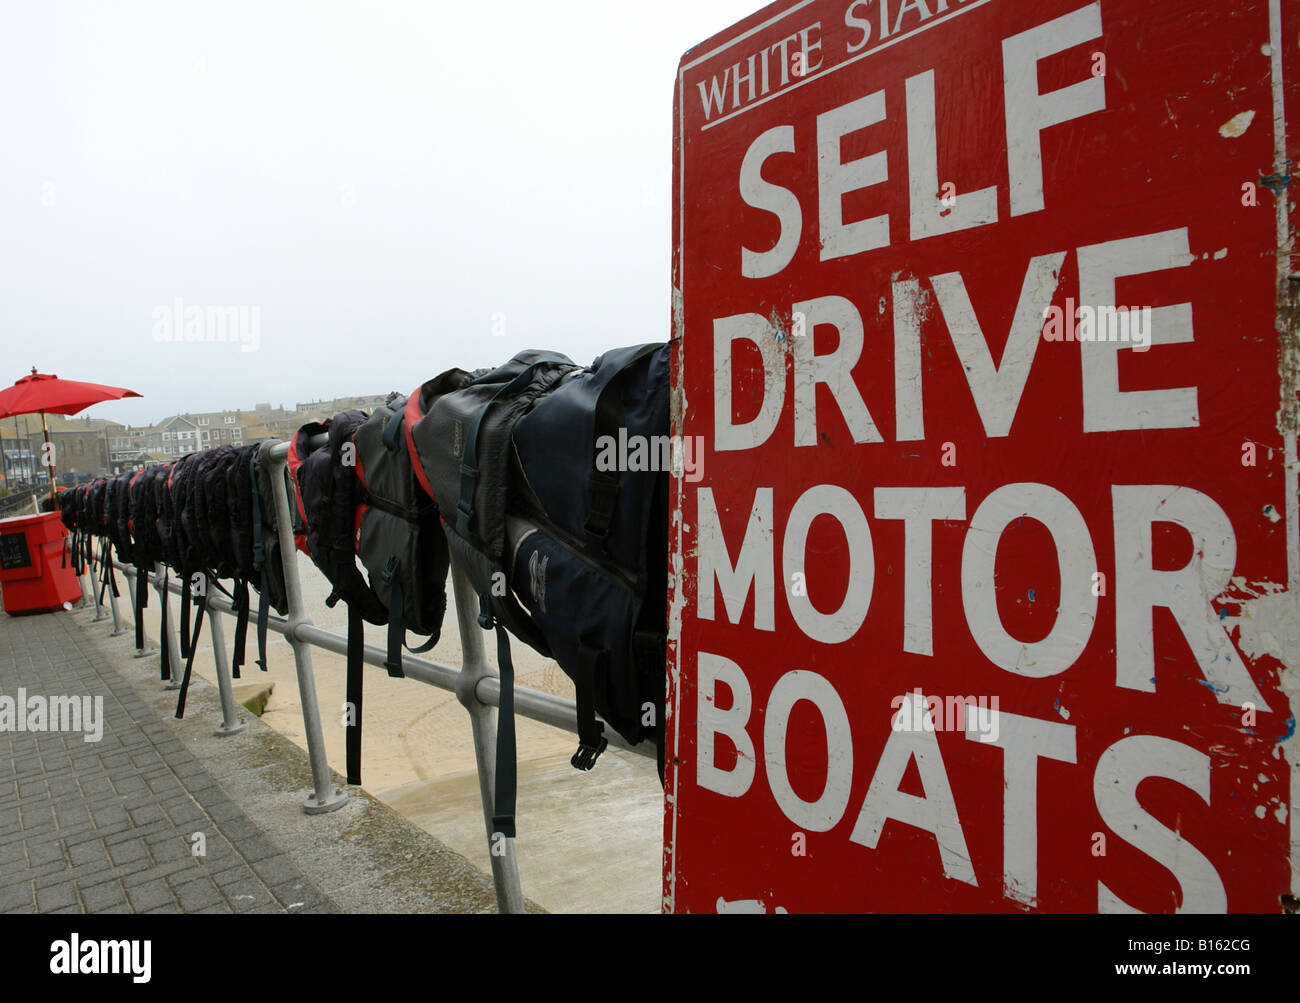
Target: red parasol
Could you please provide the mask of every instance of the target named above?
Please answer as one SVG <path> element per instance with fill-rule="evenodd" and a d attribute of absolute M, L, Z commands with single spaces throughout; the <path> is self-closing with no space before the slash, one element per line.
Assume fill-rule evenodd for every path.
<path fill-rule="evenodd" d="M 49 435 L 45 420 L 45 413 L 75 414 L 96 403 L 141 395 L 129 389 L 93 383 L 61 379 L 52 374 L 41 374 L 33 367 L 30 375 L 20 378 L 13 386 L 0 391 L 0 419 L 20 414 L 41 413 L 45 442 L 48 447 Z M 55 495 L 54 467 L 52 462 L 49 470 L 51 497 Z"/>

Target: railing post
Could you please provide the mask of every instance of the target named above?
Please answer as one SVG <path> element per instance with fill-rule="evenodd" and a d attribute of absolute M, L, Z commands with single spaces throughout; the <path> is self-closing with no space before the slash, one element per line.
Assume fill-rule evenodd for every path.
<path fill-rule="evenodd" d="M 81 591 L 81 609 L 89 609 L 93 602 L 93 588 L 88 588 L 88 580 L 90 576 L 90 569 L 88 563 L 84 572 L 77 576 Z"/>
<path fill-rule="evenodd" d="M 81 608 L 88 609 L 94 598 L 93 587 L 88 591 L 88 582 L 93 580 L 92 566 L 88 558 L 83 554 L 82 572 L 76 576 L 82 593 Z"/>
<path fill-rule="evenodd" d="M 169 679 L 164 690 L 177 690 L 180 686 L 181 670 L 182 664 L 177 641 L 179 625 L 175 623 L 169 603 L 169 591 L 164 587 L 165 573 L 162 565 L 155 565 L 155 586 L 160 603 L 167 604 L 166 628 L 162 633 L 159 644 L 167 644 L 170 669 Z M 187 587 L 189 583 L 181 582 L 182 588 Z"/>
<path fill-rule="evenodd" d="M 114 582 L 110 581 L 108 588 L 108 593 L 113 621 L 113 629 L 109 636 L 115 637 L 125 633 L 125 629 L 120 612 L 118 598 L 114 586 Z"/>
<path fill-rule="evenodd" d="M 518 872 L 513 838 L 503 838 L 498 846 L 493 845 L 493 811 L 495 784 L 497 723 L 490 706 L 479 701 L 476 690 L 478 681 L 484 676 L 495 675 L 486 662 L 481 629 L 477 621 L 478 598 L 465 574 L 453 564 L 452 574 L 462 653 L 462 664 L 456 687 L 457 698 L 468 710 L 471 720 L 482 806 L 493 878 L 500 913 L 524 913 L 524 901 Z"/>
<path fill-rule="evenodd" d="M 231 664 L 228 660 L 221 612 L 209 606 L 207 613 L 209 622 L 218 687 L 222 709 L 222 724 L 214 731 L 217 736 L 225 736 L 237 734 L 247 728 L 247 722 L 239 718 L 234 699 L 231 676 Z"/>
<path fill-rule="evenodd" d="M 289 608 L 286 636 L 293 648 L 299 692 L 314 786 L 313 793 L 304 802 L 304 811 L 310 815 L 335 811 L 346 803 L 349 793 L 334 785 L 325 747 L 313 671 L 310 645 L 299 637 L 297 627 L 311 622 L 305 614 L 297 563 L 297 556 L 283 470 L 286 460 L 278 449 L 268 457 L 275 502 L 280 553 Z"/>

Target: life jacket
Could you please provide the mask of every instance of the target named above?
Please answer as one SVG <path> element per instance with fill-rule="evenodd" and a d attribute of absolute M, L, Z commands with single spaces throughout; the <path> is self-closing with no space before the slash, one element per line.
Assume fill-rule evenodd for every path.
<path fill-rule="evenodd" d="M 298 511 L 304 524 L 303 545 L 333 585 L 330 601 L 341 597 L 349 608 L 347 700 L 351 708 L 346 736 L 348 783 L 360 784 L 360 751 L 364 662 L 362 623 L 388 625 L 385 665 L 391 677 L 403 677 L 402 653 L 408 631 L 428 638 L 412 652 L 425 652 L 438 641 L 446 609 L 445 583 L 450 562 L 436 504 L 417 485 L 403 431 L 406 399 L 395 393 L 369 415 L 346 411 L 328 422 L 305 425 L 296 435 L 289 454 L 289 468 L 295 480 Z M 310 453 L 310 438 L 325 432 L 329 445 Z M 356 566 L 359 558 L 365 574 Z"/>
<path fill-rule="evenodd" d="M 584 369 L 562 355 L 528 351 L 495 369 L 470 375 L 456 369 L 425 384 L 408 399 L 405 429 L 419 481 L 440 506 L 453 562 L 463 569 L 480 598 L 479 625 L 496 630 L 501 685 L 494 828 L 505 836 L 514 836 L 515 757 L 513 715 L 513 673 L 507 631 L 558 663 L 575 684 L 580 746 L 570 762 L 577 769 L 590 770 L 607 744 L 598 715 L 632 744 L 648 739 L 657 741 L 662 779 L 666 625 L 667 465 L 601 463 L 619 443 L 638 438 L 647 449 L 666 453 L 669 428 L 669 344 L 658 344 L 608 351 Z"/>
<path fill-rule="evenodd" d="M 294 486 L 294 496 L 301 532 L 295 534 L 295 546 L 308 555 L 330 583 L 331 590 L 325 604 L 332 609 L 341 599 L 347 607 L 347 697 L 351 712 L 347 716 L 346 768 L 348 784 L 360 784 L 360 682 L 363 672 L 364 623 L 387 625 L 388 607 L 357 566 L 357 520 L 364 493 L 356 473 L 355 448 L 351 435 L 368 420 L 365 412 L 349 409 L 323 422 L 309 422 L 298 429 L 289 447 L 287 467 Z M 327 443 L 313 450 L 310 440 L 324 433 Z"/>
<path fill-rule="evenodd" d="M 148 606 L 149 574 L 163 558 L 161 543 L 156 525 L 157 517 L 153 481 L 165 471 L 162 466 L 151 466 L 135 472 L 129 482 L 128 490 L 129 512 L 129 528 L 133 542 L 133 556 L 136 569 L 136 582 L 134 614 L 136 647 L 143 650 L 145 642 L 143 619 L 144 611 Z"/>
<path fill-rule="evenodd" d="M 403 429 L 407 399 L 394 393 L 353 434 L 357 480 L 362 493 L 356 516 L 356 548 L 373 589 L 388 609 L 388 637 L 386 665 L 391 675 L 402 676 L 401 653 L 407 630 L 429 639 L 413 652 L 431 649 L 439 638 L 447 606 L 445 585 L 449 567 L 449 556 L 436 502 L 423 491 L 416 480 Z"/>
<path fill-rule="evenodd" d="M 64 541 L 62 560 L 62 567 L 68 567 L 70 561 L 76 576 L 84 574 L 84 565 L 81 548 L 81 508 L 83 503 L 84 485 L 76 485 L 60 494 L 59 499 L 61 521 L 68 533 Z"/>
<path fill-rule="evenodd" d="M 254 447 L 250 459 L 251 475 L 250 484 L 250 512 L 254 576 L 259 593 L 259 603 L 257 619 L 258 654 L 257 665 L 266 670 L 266 639 L 269 608 L 284 616 L 288 611 L 287 589 L 285 584 L 275 498 L 271 472 L 270 450 L 280 443 L 273 438 Z M 294 493 L 288 469 L 280 467 L 292 518 L 295 508 Z"/>
<path fill-rule="evenodd" d="M 116 551 L 119 562 L 123 564 L 134 564 L 134 544 L 130 522 L 130 485 L 136 471 L 124 471 L 111 479 L 109 510 L 108 514 L 110 537 Z"/>
<path fill-rule="evenodd" d="M 101 569 L 101 602 L 106 589 L 115 597 L 120 595 L 116 579 L 114 564 L 114 553 L 120 563 L 128 564 L 133 562 L 133 543 L 129 528 L 129 483 L 132 472 L 124 472 L 105 479 L 103 493 L 100 499 L 99 526 L 105 545 L 103 551 L 103 565 Z"/>
<path fill-rule="evenodd" d="M 110 535 L 109 501 L 110 481 L 106 478 L 98 478 L 87 485 L 81 512 L 84 535 L 84 553 L 87 559 L 92 561 L 97 554 L 99 561 L 99 579 L 98 602 L 102 604 L 105 592 L 111 588 L 113 595 L 118 595 L 113 568 Z"/>
<path fill-rule="evenodd" d="M 233 445 L 224 445 L 189 455 L 172 486 L 174 512 L 178 513 L 180 552 L 183 564 L 181 569 L 185 584 L 182 602 L 182 638 L 185 662 L 177 698 L 175 718 L 183 718 L 197 645 L 207 613 L 210 591 L 220 588 L 219 579 L 231 577 L 234 572 L 232 552 L 229 542 L 229 522 L 226 514 L 224 469 L 234 452 Z M 191 634 L 189 618 L 191 603 L 197 605 Z"/>
<path fill-rule="evenodd" d="M 224 465 L 223 486 L 227 521 L 226 525 L 227 543 L 233 570 L 233 606 L 236 617 L 236 627 L 232 651 L 232 675 L 239 679 L 245 659 L 247 633 L 251 608 L 249 587 L 258 583 L 261 576 L 254 559 L 253 522 L 255 517 L 260 519 L 260 513 L 254 514 L 252 460 L 258 448 L 255 444 L 234 448 L 230 460 Z"/>

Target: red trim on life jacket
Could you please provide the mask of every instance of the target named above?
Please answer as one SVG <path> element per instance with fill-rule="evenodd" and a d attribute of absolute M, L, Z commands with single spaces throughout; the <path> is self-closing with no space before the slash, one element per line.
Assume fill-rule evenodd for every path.
<path fill-rule="evenodd" d="M 298 452 L 298 441 L 304 432 L 300 429 L 290 442 L 290 447 L 287 458 L 287 463 L 295 488 L 294 495 L 296 507 L 303 522 L 307 526 L 308 521 L 303 504 L 301 486 L 297 480 L 296 473 L 302 462 Z M 307 553 L 305 536 L 295 536 L 295 542 L 302 553 Z"/>
<path fill-rule="evenodd" d="M 365 504 L 357 505 L 355 512 L 353 540 L 354 538 L 354 550 L 359 557 L 361 553 L 361 541 L 363 517 L 369 506 Z"/>
<path fill-rule="evenodd" d="M 349 440 L 353 445 L 353 455 L 356 474 L 359 483 L 363 491 L 368 492 L 368 486 L 366 482 L 360 451 L 355 444 L 355 435 Z"/>
<path fill-rule="evenodd" d="M 428 497 L 436 502 L 436 497 L 428 480 L 413 440 L 413 427 L 422 417 L 420 410 L 420 403 L 424 389 L 423 385 L 408 397 L 404 413 L 404 432 L 409 458 L 417 480 Z"/>

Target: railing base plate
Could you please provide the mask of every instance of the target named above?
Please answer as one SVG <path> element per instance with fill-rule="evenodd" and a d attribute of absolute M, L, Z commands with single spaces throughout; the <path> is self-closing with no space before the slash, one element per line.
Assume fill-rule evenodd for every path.
<path fill-rule="evenodd" d="M 335 786 L 331 795 L 323 799 L 318 798 L 314 793 L 305 800 L 303 807 L 304 812 L 309 815 L 322 814 L 334 811 L 342 807 L 349 799 L 349 793 Z"/>
<path fill-rule="evenodd" d="M 227 727 L 223 724 L 219 726 L 215 729 L 214 734 L 219 737 L 224 737 L 238 734 L 247 729 L 248 723 L 244 720 L 240 720 L 233 726 Z"/>

